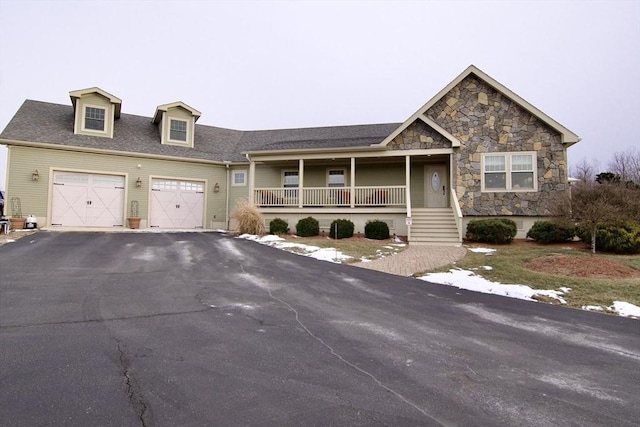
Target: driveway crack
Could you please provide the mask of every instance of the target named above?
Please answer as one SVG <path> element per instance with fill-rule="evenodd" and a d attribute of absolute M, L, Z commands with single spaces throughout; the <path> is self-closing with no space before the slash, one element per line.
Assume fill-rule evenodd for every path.
<path fill-rule="evenodd" d="M 116 340 L 119 356 L 119 360 L 127 389 L 127 394 L 130 402 L 139 419 L 142 426 L 145 427 L 150 425 L 148 418 L 149 418 L 150 414 L 148 407 L 141 394 L 130 370 L 130 365 L 126 353 L 123 348 L 123 344 L 118 340 Z"/>
<path fill-rule="evenodd" d="M 385 384 L 372 373 L 362 368 L 347 360 L 330 345 L 320 337 L 313 333 L 300 319 L 299 313 L 294 307 L 284 300 L 272 294 L 274 293 L 269 288 L 267 291 L 270 298 L 281 303 L 294 313 L 296 321 L 305 332 L 327 349 L 328 349 L 331 355 L 332 355 L 351 368 L 363 374 L 368 377 L 379 387 L 392 394 L 397 398 L 439 425 L 447 425 L 435 417 L 400 393 Z"/>

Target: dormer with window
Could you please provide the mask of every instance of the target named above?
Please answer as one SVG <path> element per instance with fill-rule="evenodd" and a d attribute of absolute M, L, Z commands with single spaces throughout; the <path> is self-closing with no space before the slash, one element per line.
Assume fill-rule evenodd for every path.
<path fill-rule="evenodd" d="M 77 134 L 95 136 L 113 138 L 114 126 L 114 121 L 120 117 L 122 100 L 99 88 L 91 88 L 73 91 L 69 93 L 74 110 L 74 133 Z"/>
<path fill-rule="evenodd" d="M 181 102 L 175 102 L 158 106 L 154 115 L 153 123 L 159 126 L 162 144 L 193 147 L 194 143 L 194 139 L 195 123 L 201 115 L 199 111 Z"/>

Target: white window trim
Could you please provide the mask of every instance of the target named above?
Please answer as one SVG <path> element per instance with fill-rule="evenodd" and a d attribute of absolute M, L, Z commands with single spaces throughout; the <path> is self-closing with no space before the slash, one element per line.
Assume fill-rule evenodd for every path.
<path fill-rule="evenodd" d="M 247 186 L 247 170 L 234 170 L 232 171 L 231 182 L 231 186 L 236 187 L 240 187 Z M 243 174 L 243 182 L 241 183 L 236 183 L 236 178 L 235 180 L 237 174 Z"/>
<path fill-rule="evenodd" d="M 282 188 L 285 188 L 285 174 L 288 173 L 293 172 L 297 174 L 298 178 L 298 183 L 297 187 L 286 187 L 289 188 L 299 188 L 300 182 L 300 174 L 299 170 L 295 169 L 286 169 L 281 171 L 281 184 Z"/>
<path fill-rule="evenodd" d="M 81 103 L 81 117 L 80 119 L 81 131 L 89 134 L 104 135 L 109 135 L 110 124 L 110 109 L 108 106 L 93 104 Z M 89 129 L 85 127 L 86 121 L 86 114 L 87 108 L 91 108 L 104 110 L 105 114 L 104 123 L 104 130 Z"/>
<path fill-rule="evenodd" d="M 537 151 L 523 151 L 521 152 L 494 152 L 482 153 L 481 162 L 481 192 L 490 192 L 494 193 L 499 192 L 538 192 L 537 165 Z M 533 188 L 522 188 L 514 189 L 512 188 L 511 177 L 512 172 L 511 165 L 511 157 L 514 155 L 530 155 L 534 158 L 532 160 L 533 172 Z M 485 156 L 499 156 L 501 155 L 505 156 L 505 163 L 506 187 L 505 189 L 491 188 L 485 188 Z"/>
<path fill-rule="evenodd" d="M 182 118 L 178 117 L 173 117 L 167 114 L 166 119 L 166 141 L 169 143 L 184 146 L 193 146 L 193 144 L 191 132 L 192 124 L 189 119 Z M 185 122 L 186 124 L 186 140 L 179 140 L 171 139 L 171 120 Z"/>
<path fill-rule="evenodd" d="M 330 187 L 329 182 L 330 171 L 342 171 L 343 173 L 344 179 L 344 183 L 343 187 L 331 187 L 334 188 L 345 188 L 349 186 L 348 182 L 347 169 L 345 168 L 327 168 L 326 173 L 326 187 Z"/>

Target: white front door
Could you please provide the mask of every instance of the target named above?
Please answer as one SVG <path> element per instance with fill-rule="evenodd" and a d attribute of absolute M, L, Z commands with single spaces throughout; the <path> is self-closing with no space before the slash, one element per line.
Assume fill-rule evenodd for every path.
<path fill-rule="evenodd" d="M 448 207 L 449 191 L 449 183 L 447 171 L 447 166 L 444 164 L 430 164 L 425 166 L 425 207 L 429 208 L 444 207 Z"/>
<path fill-rule="evenodd" d="M 84 227 L 82 226 L 105 227 L 122 226 L 124 210 L 124 188 L 125 176 L 91 174 L 70 172 L 54 172 L 52 206 L 52 225 Z"/>
<path fill-rule="evenodd" d="M 152 183 L 151 202 L 150 227 L 167 228 L 203 228 L 204 198 L 204 183 L 163 179 L 154 179 Z"/>

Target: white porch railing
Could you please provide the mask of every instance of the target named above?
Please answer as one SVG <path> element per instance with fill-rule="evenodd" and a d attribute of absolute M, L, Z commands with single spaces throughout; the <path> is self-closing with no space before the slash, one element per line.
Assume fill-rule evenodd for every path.
<path fill-rule="evenodd" d="M 306 187 L 302 189 L 292 188 L 255 188 L 253 194 L 253 203 L 258 206 L 265 207 L 293 207 L 301 205 L 305 207 L 331 206 L 346 207 L 372 207 L 395 206 L 404 206 L 406 202 L 405 186 L 362 186 L 352 189 L 348 187 Z M 298 198 L 302 194 L 302 201 Z"/>
<path fill-rule="evenodd" d="M 451 200 L 451 204 L 453 207 L 453 211 L 458 232 L 460 242 L 462 242 L 463 234 L 462 214 L 461 210 L 455 190 L 451 189 L 450 194 Z"/>

